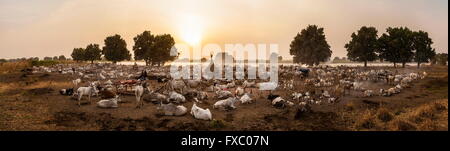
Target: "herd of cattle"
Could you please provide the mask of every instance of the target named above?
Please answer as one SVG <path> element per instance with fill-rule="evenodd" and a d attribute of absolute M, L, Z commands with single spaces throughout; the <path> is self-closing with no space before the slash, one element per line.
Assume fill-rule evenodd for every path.
<path fill-rule="evenodd" d="M 311 105 L 318 105 L 337 102 L 345 95 L 355 95 L 359 97 L 371 97 L 376 95 L 388 97 L 401 92 L 405 87 L 409 87 L 416 80 L 423 79 L 427 76 L 427 72 L 400 72 L 394 69 L 370 69 L 339 66 L 340 67 L 322 66 L 303 68 L 299 66 L 279 66 L 279 83 L 271 83 L 261 80 L 232 80 L 228 79 L 196 80 L 175 80 L 171 78 L 167 67 L 153 67 L 105 64 L 91 64 L 87 65 L 69 64 L 59 64 L 52 67 L 36 66 L 32 69 L 34 73 L 55 73 L 67 75 L 73 78 L 73 87 L 60 90 L 60 94 L 74 97 L 80 106 L 84 96 L 90 101 L 93 96 L 100 98 L 96 105 L 101 108 L 118 108 L 122 100 L 120 95 L 134 95 L 136 99 L 136 108 L 141 108 L 145 102 L 157 104 L 157 110 L 168 116 L 183 116 L 189 111 L 183 104 L 189 101 L 194 101 L 190 113 L 195 119 L 212 120 L 212 115 L 210 109 L 197 106 L 206 101 L 213 101 L 212 109 L 221 110 L 232 110 L 237 108 L 237 101 L 241 105 L 253 103 L 257 100 L 269 100 L 274 108 L 284 108 L 295 107 L 300 111 L 309 111 Z M 275 91 L 261 91 L 261 87 L 276 87 Z M 386 89 L 379 88 L 375 90 L 372 84 L 384 84 Z M 289 94 L 277 95 L 278 89 Z"/>

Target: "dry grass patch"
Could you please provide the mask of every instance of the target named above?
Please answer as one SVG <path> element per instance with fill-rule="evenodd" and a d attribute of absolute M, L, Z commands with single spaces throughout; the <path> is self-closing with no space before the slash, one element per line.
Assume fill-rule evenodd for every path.
<path fill-rule="evenodd" d="M 24 87 L 24 89 L 30 89 L 47 88 L 68 88 L 73 86 L 72 82 L 66 81 L 68 82 L 60 82 L 48 81 L 44 81 L 42 82 L 37 82 Z"/>
<path fill-rule="evenodd" d="M 347 111 L 353 111 L 354 110 L 356 105 L 352 102 L 345 104 L 344 110 L 345 109 Z"/>
<path fill-rule="evenodd" d="M 392 113 L 390 112 L 385 108 L 380 108 L 377 113 L 377 118 L 383 122 L 387 122 L 391 121 L 394 117 Z"/>
<path fill-rule="evenodd" d="M 372 129 L 376 127 L 377 125 L 376 117 L 373 113 L 372 111 L 368 110 L 363 113 L 362 117 L 357 120 L 355 124 L 356 129 L 360 130 L 363 129 Z"/>
<path fill-rule="evenodd" d="M 443 130 L 448 130 L 448 99 L 443 99 L 424 104 L 417 107 L 407 109 L 403 112 L 397 115 L 392 113 L 389 109 L 383 107 L 375 110 L 368 110 L 364 112 L 359 116 L 358 115 L 354 125 L 356 130 L 376 130 L 399 131 L 414 131 L 418 130 L 420 131 Z"/>
<path fill-rule="evenodd" d="M 396 117 L 398 119 L 393 122 L 389 128 L 393 130 L 403 130 L 407 131 L 412 130 L 421 130 L 425 131 L 434 130 L 448 130 L 448 99 L 442 99 L 444 100 L 439 100 L 422 105 L 418 107 L 407 110 L 406 112 Z"/>
<path fill-rule="evenodd" d="M 7 62 L 0 64 L 0 74 L 3 73 L 10 73 L 14 72 L 19 71 L 25 68 L 31 67 L 29 62 L 25 61 L 21 62 Z"/>
<path fill-rule="evenodd" d="M 397 119 L 395 120 L 394 120 L 388 128 L 388 130 L 401 131 L 412 131 L 417 129 L 415 125 L 410 122 L 406 120 L 401 119 Z"/>

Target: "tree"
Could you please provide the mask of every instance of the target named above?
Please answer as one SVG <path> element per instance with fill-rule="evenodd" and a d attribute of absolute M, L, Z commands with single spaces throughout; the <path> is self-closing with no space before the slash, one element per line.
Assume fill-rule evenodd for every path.
<path fill-rule="evenodd" d="M 387 30 L 387 35 L 386 33 L 382 35 L 379 39 L 380 48 L 379 51 L 379 57 L 387 61 L 393 62 L 395 67 L 397 63 L 402 63 L 402 67 L 405 67 L 406 63 L 412 60 L 414 54 L 413 51 L 413 32 L 409 29 L 407 27 L 393 28 L 389 27 Z"/>
<path fill-rule="evenodd" d="M 337 61 L 341 59 L 337 56 L 332 60 Z"/>
<path fill-rule="evenodd" d="M 148 66 L 151 60 L 151 52 L 152 46 L 154 42 L 155 37 L 152 35 L 150 31 L 144 31 L 142 34 L 138 35 L 135 37 L 134 38 L 135 45 L 133 47 L 134 54 L 135 60 L 144 60 L 146 64 Z"/>
<path fill-rule="evenodd" d="M 53 60 L 53 58 L 51 57 L 44 57 L 44 60 L 47 61 Z"/>
<path fill-rule="evenodd" d="M 178 56 L 172 56 L 171 57 L 170 52 L 172 48 L 175 44 L 175 42 L 173 38 L 170 34 L 162 34 L 164 35 L 159 35 L 155 36 L 153 45 L 151 51 L 152 49 L 151 53 L 150 57 L 152 61 L 152 64 L 156 64 L 159 66 L 163 65 L 166 62 L 176 60 L 174 59 Z"/>
<path fill-rule="evenodd" d="M 59 60 L 58 56 L 54 56 L 53 59 L 53 60 L 57 61 L 55 60 Z"/>
<path fill-rule="evenodd" d="M 414 32 L 413 38 L 414 42 L 413 43 L 413 47 L 415 51 L 414 59 L 417 63 L 419 68 L 421 63 L 424 62 L 429 62 L 429 60 L 433 58 L 436 54 L 435 49 L 434 49 L 430 46 L 434 43 L 433 42 L 431 38 L 430 39 L 427 32 L 421 31 L 417 31 L 419 32 Z"/>
<path fill-rule="evenodd" d="M 89 44 L 86 48 L 84 53 L 84 57 L 86 59 L 84 60 L 91 61 L 91 63 L 96 60 L 100 60 L 101 58 L 101 51 L 102 53 L 101 49 L 100 49 L 98 44 Z"/>
<path fill-rule="evenodd" d="M 174 46 L 175 42 L 173 38 L 170 34 L 166 34 L 160 35 L 155 36 L 150 33 L 150 31 L 144 31 L 142 34 L 138 35 L 134 38 L 135 44 L 133 47 L 133 49 L 135 56 L 135 60 L 144 60 L 146 63 L 146 65 L 153 64 L 151 65 L 155 64 L 160 65 L 165 63 L 165 62 L 174 60 L 177 56 L 171 56 L 170 53 L 171 48 Z"/>
<path fill-rule="evenodd" d="M 292 60 L 296 63 L 303 63 L 309 65 L 317 65 L 321 62 L 328 60 L 331 56 L 332 52 L 329 45 L 326 40 L 324 33 L 324 28 L 319 28 L 315 25 L 310 25 L 305 29 L 298 33 L 290 45 L 290 54 L 294 56 Z"/>
<path fill-rule="evenodd" d="M 443 65 L 443 66 L 447 65 L 448 59 L 448 54 L 446 53 L 439 53 L 434 56 L 435 59 L 433 59 L 437 61 L 435 62 L 439 65 Z"/>
<path fill-rule="evenodd" d="M 126 49 L 127 44 L 126 44 L 125 40 L 122 39 L 121 36 L 116 34 L 116 35 L 108 37 L 104 40 L 105 44 L 102 51 L 106 60 L 111 61 L 115 64 L 117 62 L 125 60 L 129 60 L 131 59 L 131 55 L 127 48 Z"/>
<path fill-rule="evenodd" d="M 82 48 L 74 48 L 72 53 L 71 56 L 73 60 L 78 62 L 82 61 L 85 61 L 86 60 L 85 57 L 85 50 Z"/>
<path fill-rule="evenodd" d="M 377 54 L 375 53 L 377 49 L 378 44 L 378 39 L 377 32 L 376 28 L 363 26 L 356 34 L 352 33 L 351 37 L 352 39 L 349 43 L 345 44 L 345 48 L 346 48 L 348 53 L 347 54 L 348 58 L 352 61 L 357 61 L 364 62 L 364 67 L 367 67 L 367 62 L 369 61 L 373 61 L 377 58 Z"/>
<path fill-rule="evenodd" d="M 282 56 L 278 56 L 278 62 L 282 62 L 283 58 Z"/>
<path fill-rule="evenodd" d="M 66 60 L 66 57 L 64 55 L 60 55 L 58 58 L 58 60 Z"/>

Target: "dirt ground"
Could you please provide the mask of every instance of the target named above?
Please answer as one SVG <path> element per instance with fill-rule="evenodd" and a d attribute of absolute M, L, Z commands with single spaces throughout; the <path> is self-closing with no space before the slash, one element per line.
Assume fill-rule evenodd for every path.
<path fill-rule="evenodd" d="M 398 68 L 397 70 L 417 71 L 422 70 L 430 73 L 427 78 L 413 83 L 411 87 L 405 89 L 399 94 L 389 97 L 377 96 L 366 98 L 355 95 L 340 98 L 338 103 L 332 104 L 313 105 L 312 112 L 296 116 L 296 108 L 278 109 L 271 106 L 263 94 L 257 97 L 256 103 L 243 105 L 237 103 L 237 110 L 225 111 L 212 109 L 212 105 L 216 100 L 212 98 L 198 106 L 211 109 L 214 120 L 210 121 L 195 120 L 190 114 L 179 117 L 160 116 L 156 114 L 156 104 L 146 103 L 142 109 L 135 109 L 134 96 L 121 96 L 127 102 L 119 104 L 119 108 L 113 109 L 103 109 L 97 108 L 95 103 L 99 98 L 92 98 L 94 103 L 90 104 L 86 103 L 80 107 L 76 106 L 76 101 L 67 96 L 61 96 L 57 90 L 72 87 L 71 78 L 65 75 L 40 73 L 26 76 L 21 72 L 6 73 L 0 74 L 0 130 L 126 130 L 174 131 L 207 130 L 251 130 L 273 131 L 336 130 L 343 131 L 366 130 L 448 130 L 448 67 L 423 67 L 419 69 L 415 67 L 407 67 L 406 69 Z M 274 92 L 290 99 L 290 91 L 278 90 Z M 190 109 L 193 102 L 189 101 L 183 105 Z"/>

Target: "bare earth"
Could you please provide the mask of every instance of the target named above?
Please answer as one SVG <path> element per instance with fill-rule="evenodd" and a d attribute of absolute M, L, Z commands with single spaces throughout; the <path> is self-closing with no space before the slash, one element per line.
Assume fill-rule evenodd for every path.
<path fill-rule="evenodd" d="M 338 130 L 342 131 L 365 130 L 441 130 L 448 131 L 448 67 L 423 67 L 419 70 L 415 67 L 407 67 L 406 69 L 398 68 L 398 70 L 419 71 L 425 71 L 430 74 L 427 78 L 413 83 L 411 87 L 404 90 L 399 94 L 389 97 L 377 96 L 366 98 L 355 95 L 340 98 L 338 103 L 334 104 L 313 105 L 313 113 L 307 113 L 295 118 L 296 109 L 275 109 L 266 98 L 267 93 L 257 96 L 256 103 L 243 105 L 237 103 L 237 110 L 227 111 L 212 109 L 212 105 L 216 100 L 212 97 L 206 102 L 198 106 L 211 109 L 214 120 L 210 121 L 195 120 L 190 114 L 180 117 L 160 116 L 156 114 L 156 104 L 146 103 L 142 109 L 134 109 L 135 96 L 122 96 L 122 99 L 128 102 L 119 104 L 119 108 L 113 109 L 101 109 L 96 107 L 95 103 L 77 106 L 76 101 L 67 96 L 59 95 L 58 89 L 71 87 L 71 77 L 65 75 L 40 73 L 23 77 L 21 72 L 8 73 L 0 74 L 0 130 L 132 130 L 170 131 L 175 130 L 187 131 L 192 130 L 249 130 L 276 131 L 319 130 Z M 278 90 L 274 93 L 290 98 L 290 91 Z M 189 110 L 192 105 L 191 100 L 184 104 Z M 386 86 L 374 84 L 374 89 L 385 88 Z M 153 87 L 158 87 L 157 83 L 153 81 Z M 296 90 L 302 90 L 300 83 L 296 85 L 300 85 Z M 93 101 L 99 101 L 94 96 Z"/>

